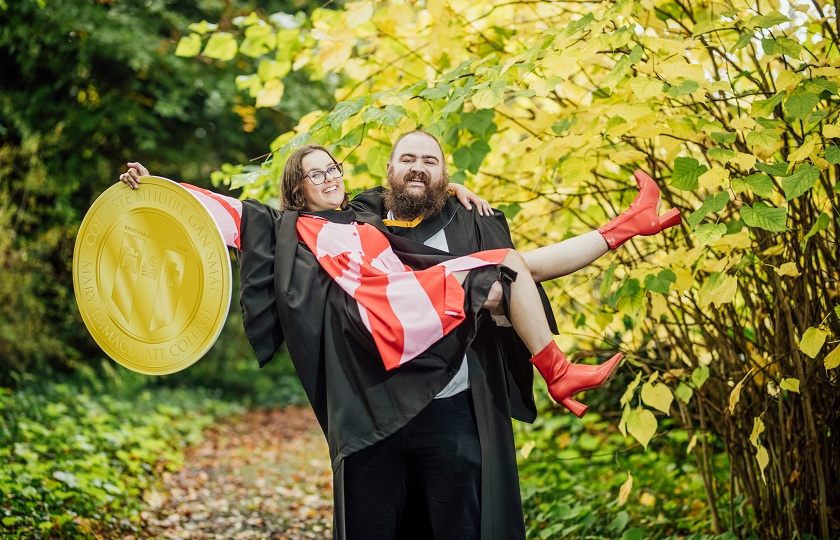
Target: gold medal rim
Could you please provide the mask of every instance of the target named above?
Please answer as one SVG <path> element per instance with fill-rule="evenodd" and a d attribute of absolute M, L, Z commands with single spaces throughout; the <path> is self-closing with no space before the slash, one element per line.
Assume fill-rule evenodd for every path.
<path fill-rule="evenodd" d="M 122 183 L 115 184 L 104 191 L 93 203 L 83 219 L 77 234 L 72 265 L 74 292 L 77 305 L 86 328 L 102 351 L 113 360 L 129 370 L 148 375 L 165 375 L 181 371 L 201 359 L 214 344 L 223 329 L 230 306 L 232 291 L 232 275 L 229 251 L 214 217 L 189 190 L 169 179 L 157 176 L 141 176 L 139 189 L 149 186 L 156 186 L 174 190 L 183 194 L 183 198 L 198 214 L 204 218 L 212 231 L 212 248 L 220 254 L 221 279 L 223 291 L 220 295 L 219 311 L 212 328 L 202 346 L 175 362 L 157 365 L 137 362 L 124 357 L 101 336 L 92 322 L 81 293 L 80 274 L 79 266 L 81 262 L 80 254 L 83 248 L 81 244 L 84 233 L 91 222 L 97 210 L 105 204 L 115 194 L 130 187 Z M 171 218 L 180 223 L 179 219 Z"/>

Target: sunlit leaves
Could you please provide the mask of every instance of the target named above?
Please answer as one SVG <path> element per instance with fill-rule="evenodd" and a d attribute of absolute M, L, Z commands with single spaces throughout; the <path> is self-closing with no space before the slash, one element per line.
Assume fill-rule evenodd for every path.
<path fill-rule="evenodd" d="M 776 273 L 781 276 L 787 276 L 796 277 L 800 275 L 795 262 L 788 262 L 783 264 L 778 268 L 774 269 Z"/>
<path fill-rule="evenodd" d="M 632 474 L 628 473 L 628 477 L 626 481 L 621 485 L 617 499 L 618 504 L 622 505 L 626 503 L 630 493 L 631 493 L 633 484 L 633 479 Z"/>
<path fill-rule="evenodd" d="M 734 178 L 731 185 L 732 189 L 737 193 L 749 190 L 762 197 L 766 198 L 771 196 L 773 192 L 773 183 L 771 178 L 765 174 L 755 174 L 744 178 Z"/>
<path fill-rule="evenodd" d="M 815 358 L 824 344 L 829 332 L 821 327 L 809 327 L 803 334 L 799 344 L 799 348 L 803 353 L 812 358 Z"/>
<path fill-rule="evenodd" d="M 200 53 L 202 44 L 201 36 L 195 32 L 181 38 L 176 49 L 175 53 L 177 56 L 188 57 L 196 56 Z"/>
<path fill-rule="evenodd" d="M 766 29 L 768 29 L 783 23 L 791 21 L 788 17 L 776 10 L 772 10 L 768 15 L 756 16 L 749 20 L 747 24 L 751 27 L 756 27 Z"/>
<path fill-rule="evenodd" d="M 749 146 L 761 148 L 767 150 L 773 149 L 775 144 L 781 140 L 780 134 L 773 130 L 767 129 L 749 132 L 746 136 L 746 141 Z"/>
<path fill-rule="evenodd" d="M 649 382 L 642 385 L 641 394 L 642 401 L 647 405 L 666 414 L 670 411 L 670 407 L 673 400 L 673 395 L 670 389 L 665 384 L 661 383 L 652 384 Z"/>
<path fill-rule="evenodd" d="M 627 432 L 632 436 L 646 449 L 657 428 L 658 423 L 654 415 L 650 410 L 639 407 L 630 411 L 627 417 L 626 424 Z"/>
<path fill-rule="evenodd" d="M 752 207 L 746 206 L 741 208 L 741 216 L 746 224 L 751 227 L 755 227 L 774 232 L 783 232 L 789 229 L 786 224 L 787 218 L 787 212 L 786 208 L 775 208 L 763 202 L 758 201 Z"/>
<path fill-rule="evenodd" d="M 783 390 L 789 391 L 797 393 L 800 393 L 800 380 L 795 378 L 784 378 L 780 383 L 780 388 Z"/>
<path fill-rule="evenodd" d="M 660 271 L 657 275 L 649 274 L 645 277 L 645 289 L 654 292 L 667 296 L 669 292 L 671 285 L 676 282 L 676 276 L 673 271 L 667 269 Z"/>
<path fill-rule="evenodd" d="M 819 101 L 819 97 L 815 94 L 801 90 L 797 90 L 787 98 L 784 105 L 785 113 L 795 120 L 804 120 L 817 105 Z"/>
<path fill-rule="evenodd" d="M 496 81 L 485 86 L 476 86 L 476 90 L 471 100 L 477 109 L 491 109 L 504 102 L 504 91 L 507 84 L 503 81 Z"/>
<path fill-rule="evenodd" d="M 384 108 L 374 107 L 367 108 L 362 115 L 362 120 L 364 121 L 391 127 L 396 127 L 402 118 L 407 114 L 405 109 L 401 106 L 387 105 Z"/>
<path fill-rule="evenodd" d="M 812 188 L 819 177 L 819 171 L 817 167 L 806 163 L 801 165 L 794 174 L 783 179 L 782 182 L 782 187 L 785 194 L 785 199 L 790 200 L 800 196 L 808 190 Z"/>
<path fill-rule="evenodd" d="M 671 184 L 674 188 L 687 191 L 696 190 L 699 186 L 699 177 L 708 170 L 708 167 L 701 165 L 697 159 L 689 157 L 677 157 L 674 162 L 674 167 Z"/>
<path fill-rule="evenodd" d="M 828 163 L 835 165 L 840 164 L 840 147 L 836 146 L 831 146 L 825 149 L 825 158 Z"/>
<path fill-rule="evenodd" d="M 256 107 L 272 107 L 280 103 L 284 90 L 284 86 L 282 81 L 278 79 L 273 79 L 266 82 L 262 89 L 258 92 L 256 102 Z"/>
<path fill-rule="evenodd" d="M 820 215 L 814 223 L 808 233 L 804 236 L 802 241 L 803 245 L 807 243 L 810 238 L 823 231 L 827 229 L 830 224 L 831 220 L 827 213 L 823 212 Z"/>
<path fill-rule="evenodd" d="M 707 246 L 717 241 L 726 234 L 727 228 L 725 224 L 702 224 L 695 231 L 695 236 L 701 246 Z"/>
<path fill-rule="evenodd" d="M 272 51 L 276 46 L 276 39 L 272 27 L 266 24 L 257 24 L 247 28 L 245 32 L 245 38 L 240 45 L 239 50 L 242 54 L 252 57 L 259 57 Z"/>
<path fill-rule="evenodd" d="M 717 306 L 732 302 L 737 291 L 737 279 L 733 276 L 728 275 L 715 271 L 701 287 L 698 292 L 699 304 L 704 307 L 713 304 Z"/>
<path fill-rule="evenodd" d="M 730 197 L 728 192 L 724 191 L 716 195 L 709 195 L 704 201 L 698 209 L 688 216 L 687 221 L 692 229 L 695 229 L 707 214 L 720 212 L 724 209 L 729 201 Z"/>
<path fill-rule="evenodd" d="M 218 32 L 211 35 L 204 49 L 203 54 L 207 57 L 224 61 L 230 60 L 235 57 L 238 47 L 235 37 L 231 34 L 226 32 Z"/>
<path fill-rule="evenodd" d="M 706 366 L 700 366 L 693 370 L 690 378 L 693 385 L 695 389 L 700 389 L 706 381 L 710 376 L 710 369 Z"/>
<path fill-rule="evenodd" d="M 762 47 L 765 53 L 765 54 L 772 55 L 778 54 L 798 58 L 803 47 L 796 40 L 786 37 L 779 37 L 777 38 L 768 38 L 762 39 Z"/>
<path fill-rule="evenodd" d="M 840 346 L 837 346 L 825 357 L 824 362 L 824 366 L 826 370 L 836 369 L 840 364 Z"/>
<path fill-rule="evenodd" d="M 730 393 L 729 398 L 729 402 L 728 411 L 730 415 L 734 414 L 735 408 L 739 402 L 742 389 L 745 383 L 750 377 L 755 369 L 751 368 L 747 374 L 734 386 Z"/>

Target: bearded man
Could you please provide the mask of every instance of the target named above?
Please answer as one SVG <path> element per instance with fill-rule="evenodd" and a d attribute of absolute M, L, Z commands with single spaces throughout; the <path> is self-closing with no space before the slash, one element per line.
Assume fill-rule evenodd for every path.
<path fill-rule="evenodd" d="M 429 441 L 408 438 L 390 448 L 388 461 L 402 460 L 401 475 L 393 477 L 392 496 L 381 510 L 363 498 L 358 504 L 367 512 L 395 512 L 402 517 L 394 538 L 470 538 L 486 540 L 516 540 L 525 538 L 525 528 L 518 482 L 511 417 L 528 422 L 537 418 L 532 390 L 533 368 L 529 361 L 531 356 L 511 328 L 495 326 L 488 313 L 458 372 L 427 409 L 438 409 L 422 418 L 434 446 L 427 449 Z M 497 211 L 487 218 L 476 209 L 466 210 L 448 191 L 448 177 L 442 148 L 436 139 L 426 132 L 415 131 L 403 135 L 394 145 L 387 165 L 389 189 L 375 188 L 356 196 L 351 204 L 357 209 L 379 214 L 394 233 L 454 255 L 465 255 L 482 250 L 513 247 L 505 216 Z M 363 451 L 359 457 L 379 466 L 384 459 L 379 445 L 375 445 L 369 456 Z M 549 307 L 546 313 L 555 334 L 556 324 Z M 403 429 L 412 430 L 411 422 Z"/>
<path fill-rule="evenodd" d="M 431 433 L 445 433 L 430 453 L 405 443 L 393 446 L 391 458 L 402 463 L 401 474 L 393 478 L 393 497 L 383 506 L 396 508 L 399 523 L 394 538 L 479 538 L 483 540 L 513 540 L 526 538 L 510 418 L 531 423 L 537 417 L 533 394 L 533 362 L 548 383 L 553 396 L 550 371 L 535 361 L 502 316 L 492 316 L 487 312 L 459 370 L 427 409 L 438 408 L 436 413 L 423 416 Z M 394 145 L 387 164 L 388 188 L 374 188 L 355 197 L 351 204 L 357 209 L 379 214 L 393 233 L 460 257 L 485 249 L 514 248 L 505 216 L 498 210 L 461 204 L 449 194 L 445 157 L 438 139 L 425 131 L 412 131 L 401 136 Z M 636 235 L 652 235 L 682 222 L 677 208 L 659 217 L 659 192 L 652 178 L 639 170 L 634 174 L 641 191 L 628 210 L 600 228 L 553 245 L 522 253 L 536 282 L 561 277 L 582 268 Z M 558 332 L 549 303 L 540 287 L 544 308 L 553 332 Z M 574 413 L 581 417 L 587 409 L 581 405 Z M 450 470 L 453 475 L 437 473 Z"/>

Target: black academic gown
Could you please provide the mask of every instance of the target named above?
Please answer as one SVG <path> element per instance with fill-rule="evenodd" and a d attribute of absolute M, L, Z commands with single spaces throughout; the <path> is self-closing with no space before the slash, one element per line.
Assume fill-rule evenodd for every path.
<path fill-rule="evenodd" d="M 481 497 L 482 511 L 481 540 L 515 540 L 526 538 L 516 463 L 515 446 L 510 418 L 531 423 L 537 417 L 533 394 L 533 367 L 529 360 L 531 355 L 511 327 L 496 327 L 492 322 L 484 319 L 468 352 L 469 379 L 482 453 L 482 476 Z M 474 210 L 468 211 L 451 196 L 441 212 L 413 227 L 389 227 L 394 234 L 422 243 L 443 229 L 451 255 L 462 256 L 484 250 L 514 247 L 505 216 L 497 210 L 493 216 L 481 216 Z M 373 213 L 385 218 L 387 213 L 383 201 L 384 189 L 380 187 L 365 191 L 354 198 L 351 204 L 356 209 Z M 410 511 L 419 507 L 411 502 L 423 496 L 408 494 L 408 525 L 401 532 L 400 539 L 427 538 L 428 524 Z M 556 322 L 544 291 L 538 287 L 552 332 L 557 333 Z"/>
<path fill-rule="evenodd" d="M 261 366 L 268 362 L 281 344 L 285 342 L 301 382 L 328 441 L 334 477 L 335 517 L 334 539 L 344 539 L 343 463 L 345 457 L 394 433 L 424 408 L 452 379 L 487 315 L 481 309 L 490 288 L 501 273 L 511 278 L 510 271 L 502 267 L 484 267 L 471 272 L 464 283 L 466 320 L 423 354 L 397 369 L 386 371 L 372 338 L 361 320 L 356 302 L 323 271 L 312 253 L 298 238 L 296 228 L 298 212 L 282 212 L 255 201 L 247 200 L 243 202 L 240 261 L 240 300 L 243 310 L 245 332 L 254 349 Z M 394 250 L 404 263 L 415 269 L 423 269 L 452 256 L 388 233 L 377 216 L 348 210 L 319 212 L 321 216 L 333 221 L 347 223 L 355 220 L 376 226 L 388 236 Z"/>

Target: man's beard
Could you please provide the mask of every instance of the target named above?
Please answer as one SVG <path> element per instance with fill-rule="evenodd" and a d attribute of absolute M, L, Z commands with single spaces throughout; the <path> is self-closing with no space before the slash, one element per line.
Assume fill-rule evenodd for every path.
<path fill-rule="evenodd" d="M 433 186 L 430 182 L 430 176 L 424 172 L 410 172 L 400 181 L 395 178 L 393 173 L 389 171 L 388 175 L 389 189 L 385 192 L 384 201 L 387 209 L 391 211 L 395 218 L 401 219 L 430 218 L 440 212 L 446 203 L 448 196 L 448 182 L 445 173 L 441 178 L 439 184 Z M 408 181 L 418 180 L 423 182 L 426 186 L 421 195 L 408 192 L 407 187 Z"/>

